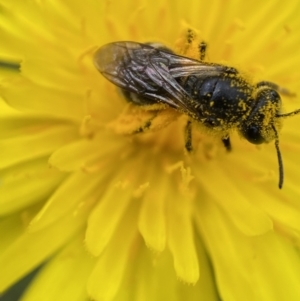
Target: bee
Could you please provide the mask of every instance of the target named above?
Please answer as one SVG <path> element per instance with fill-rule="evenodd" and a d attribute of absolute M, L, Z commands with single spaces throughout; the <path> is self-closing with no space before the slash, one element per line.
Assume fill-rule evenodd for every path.
<path fill-rule="evenodd" d="M 186 141 L 185 146 L 188 152 L 192 150 L 191 120 L 200 123 L 209 130 L 220 133 L 226 150 L 231 151 L 230 132 L 237 129 L 241 136 L 253 144 L 260 144 L 275 141 L 279 170 L 279 189 L 283 187 L 284 174 L 282 157 L 280 153 L 278 132 L 282 118 L 292 116 L 300 113 L 300 109 L 289 113 L 281 114 L 281 99 L 280 94 L 290 95 L 288 91 L 271 82 L 263 81 L 253 84 L 249 83 L 235 68 L 215 63 L 204 62 L 207 44 L 203 42 L 199 44 L 200 60 L 197 60 L 176 54 L 165 46 L 157 43 L 145 44 L 129 41 L 121 41 L 107 44 L 98 49 L 94 56 L 94 64 L 98 71 L 107 79 L 121 89 L 128 100 L 135 105 L 140 106 L 159 104 L 163 104 L 188 116 L 189 120 L 186 127 Z"/>

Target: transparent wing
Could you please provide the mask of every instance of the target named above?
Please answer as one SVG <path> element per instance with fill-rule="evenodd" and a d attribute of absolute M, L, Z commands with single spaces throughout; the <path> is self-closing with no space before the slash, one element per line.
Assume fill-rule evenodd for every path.
<path fill-rule="evenodd" d="M 236 73 L 235 69 L 220 65 L 203 63 L 195 60 L 174 54 L 170 52 L 155 48 L 147 44 L 142 44 L 134 42 L 115 42 L 103 46 L 95 53 L 94 62 L 97 69 L 110 81 L 116 85 L 124 89 L 168 104 L 173 107 L 182 109 L 187 112 L 191 111 L 193 107 L 192 100 L 190 96 L 182 87 L 176 79 L 182 77 L 192 75 L 196 75 L 200 77 L 215 76 L 223 74 L 225 72 Z"/>

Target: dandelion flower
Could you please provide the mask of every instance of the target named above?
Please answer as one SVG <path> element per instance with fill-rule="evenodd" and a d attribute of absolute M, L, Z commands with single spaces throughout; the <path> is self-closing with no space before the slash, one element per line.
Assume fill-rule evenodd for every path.
<path fill-rule="evenodd" d="M 196 40 L 208 42 L 207 60 L 237 68 L 254 83 L 267 79 L 297 94 L 300 80 L 300 25 L 298 0 L 245 2 L 231 0 L 171 1 L 102 1 L 22 0 L 8 1 L 0 0 L 0 57 L 3 62 L 20 62 L 20 72 L 1 73 L 0 164 L 0 236 L 0 290 L 4 291 L 35 268 L 44 265 L 22 298 L 23 301 L 42 300 L 145 300 L 250 300 L 299 300 L 300 260 L 298 251 L 300 223 L 299 155 L 300 135 L 298 131 L 299 117 L 287 118 L 280 133 L 280 147 L 284 161 L 286 179 L 283 190 L 277 188 L 278 166 L 273 143 L 258 148 L 236 135 L 232 135 L 233 151 L 228 155 L 219 139 L 193 127 L 193 143 L 195 150 L 191 155 L 185 154 L 183 132 L 187 117 L 181 115 L 169 124 L 160 116 L 156 130 L 134 135 L 124 134 L 124 127 L 136 127 L 151 113 L 135 108 L 132 114 L 125 114 L 128 104 L 115 87 L 101 76 L 93 64 L 93 55 L 97 48 L 109 42 L 124 40 L 141 42 L 158 41 L 180 54 L 196 58 L 196 45 L 184 54 L 188 28 L 196 35 Z M 299 97 L 283 97 L 284 111 L 289 112 L 299 107 Z"/>

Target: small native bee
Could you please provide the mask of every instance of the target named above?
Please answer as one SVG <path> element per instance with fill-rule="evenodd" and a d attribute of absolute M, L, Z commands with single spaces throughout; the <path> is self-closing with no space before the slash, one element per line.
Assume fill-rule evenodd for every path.
<path fill-rule="evenodd" d="M 265 81 L 252 85 L 234 68 L 219 64 L 203 62 L 205 55 L 206 45 L 203 41 L 199 46 L 200 60 L 193 59 L 175 54 L 171 50 L 160 44 L 144 44 L 128 41 L 122 41 L 104 45 L 96 51 L 94 58 L 94 64 L 103 76 L 121 89 L 129 101 L 140 106 L 162 103 L 189 116 L 191 120 L 198 122 L 211 130 L 220 132 L 225 147 L 229 151 L 231 147 L 229 136 L 230 131 L 235 129 L 246 139 L 251 143 L 256 144 L 267 143 L 274 140 L 277 153 L 279 168 L 279 189 L 283 184 L 283 165 L 279 145 L 278 130 L 280 126 L 280 119 L 300 113 L 300 109 L 286 114 L 281 114 L 281 99 L 279 93 L 288 94 L 290 93 L 286 90 L 273 83 Z M 187 151 L 192 151 L 191 132 L 191 121 L 187 125 L 186 146 Z"/>

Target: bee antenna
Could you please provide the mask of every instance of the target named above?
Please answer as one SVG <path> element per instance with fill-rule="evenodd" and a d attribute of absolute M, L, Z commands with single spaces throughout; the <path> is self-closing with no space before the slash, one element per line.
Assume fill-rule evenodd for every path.
<path fill-rule="evenodd" d="M 277 154 L 279 170 L 279 182 L 278 186 L 280 190 L 281 189 L 283 185 L 284 177 L 284 171 L 282 158 L 279 146 L 279 140 L 278 133 L 274 125 L 272 125 L 272 127 L 275 133 L 275 146 Z"/>
<path fill-rule="evenodd" d="M 300 109 L 287 113 L 283 114 L 276 114 L 275 118 L 276 117 L 277 118 L 281 118 L 290 117 L 296 115 L 300 113 Z"/>

